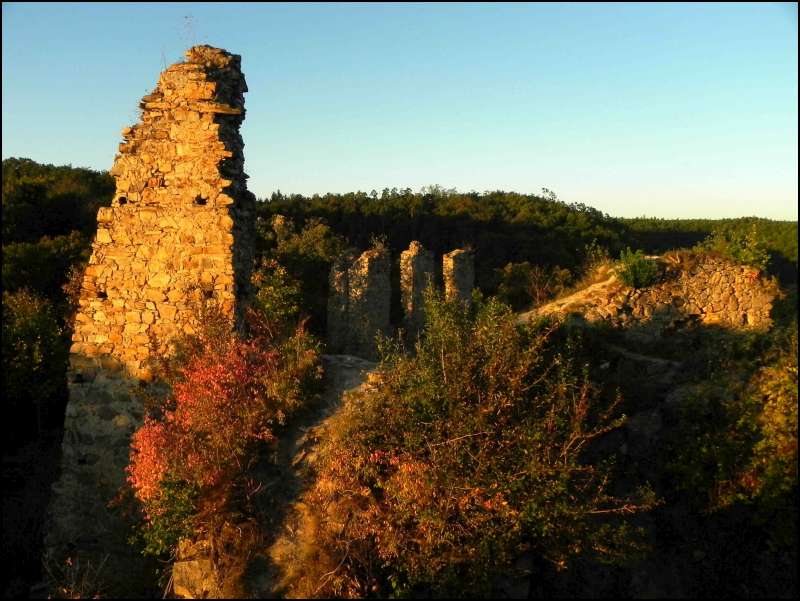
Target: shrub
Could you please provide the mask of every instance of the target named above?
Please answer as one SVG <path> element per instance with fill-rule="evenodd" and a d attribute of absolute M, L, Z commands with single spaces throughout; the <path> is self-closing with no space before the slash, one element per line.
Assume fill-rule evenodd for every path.
<path fill-rule="evenodd" d="M 266 318 L 275 323 L 290 323 L 296 320 L 300 312 L 299 303 L 301 296 L 301 288 L 300 283 L 289 275 L 286 269 L 273 259 L 263 259 L 252 275 L 252 282 L 255 288 L 255 307 Z"/>
<path fill-rule="evenodd" d="M 302 307 L 309 316 L 309 326 L 312 332 L 324 333 L 327 314 L 328 273 L 333 260 L 343 252 L 345 245 L 343 238 L 336 235 L 326 223 L 319 219 L 310 219 L 299 229 L 291 219 L 275 214 L 270 228 L 262 218 L 257 225 L 259 233 L 258 246 L 263 260 L 261 269 L 256 272 L 257 279 L 256 286 L 263 291 L 259 301 L 264 307 L 268 305 L 280 313 L 296 311 L 293 306 Z M 281 297 L 275 296 L 275 290 L 281 293 Z"/>
<path fill-rule="evenodd" d="M 609 493 L 611 467 L 606 463 L 588 463 L 584 453 L 594 440 L 623 424 L 624 416 L 615 415 L 616 400 L 603 401 L 584 368 L 576 364 L 571 351 L 579 342 L 548 321 L 519 327 L 509 308 L 495 301 L 477 303 L 474 315 L 429 294 L 426 329 L 413 357 L 403 356 L 398 345 L 386 345 L 378 383 L 349 395 L 342 410 L 331 419 L 316 460 L 316 481 L 300 502 L 301 524 L 296 542 L 277 548 L 273 557 L 284 569 L 284 585 L 291 596 L 481 595 L 490 593 L 496 576 L 513 574 L 513 562 L 527 550 L 563 569 L 577 555 L 619 561 L 636 546 L 632 530 L 622 521 L 607 520 L 653 506 L 654 498 L 645 488 L 624 500 Z"/>
<path fill-rule="evenodd" d="M 132 439 L 128 481 L 142 507 L 145 520 L 142 532 L 145 553 L 163 555 L 173 551 L 179 538 L 214 521 L 220 522 L 234 507 L 236 494 L 242 488 L 249 460 L 254 456 L 258 443 L 274 441 L 276 427 L 282 424 L 289 413 L 301 406 L 319 377 L 319 346 L 301 327 L 287 335 L 285 328 L 273 328 L 252 311 L 249 316 L 249 337 L 221 331 L 225 316 L 202 320 L 206 325 L 198 334 L 178 342 L 174 364 L 156 371 L 172 385 L 172 393 L 159 405 L 151 406 L 142 427 L 135 432 Z"/>
<path fill-rule="evenodd" d="M 656 281 L 658 274 L 658 267 L 654 261 L 645 258 L 641 250 L 633 252 L 628 248 L 620 252 L 620 268 L 618 272 L 621 281 L 627 286 L 635 288 L 642 288 L 652 285 Z"/>
<path fill-rule="evenodd" d="M 498 270 L 501 279 L 497 292 L 498 298 L 509 305 L 516 311 L 528 307 L 538 307 L 563 291 L 571 279 L 570 271 L 557 266 L 551 269 L 537 265 L 533 265 L 528 262 L 509 263 L 503 268 Z"/>
<path fill-rule="evenodd" d="M 82 559 L 78 556 L 64 558 L 63 562 L 56 561 L 51 555 L 47 554 L 43 559 L 44 574 L 49 591 L 48 598 L 65 599 L 98 599 L 103 597 L 106 592 L 106 572 L 105 567 L 108 555 L 104 556 L 101 560 L 94 565 L 89 559 Z"/>
<path fill-rule="evenodd" d="M 65 395 L 65 379 L 68 345 L 51 303 L 35 294 L 23 289 L 16 292 L 3 292 L 2 342 L 4 374 L 4 400 L 10 416 L 15 416 L 7 422 L 11 427 L 4 438 L 7 444 L 33 429 L 38 434 L 51 418 L 58 418 L 57 404 Z"/>
<path fill-rule="evenodd" d="M 698 249 L 718 253 L 740 264 L 754 267 L 760 270 L 764 270 L 769 262 L 769 253 L 764 246 L 759 233 L 757 224 L 753 221 L 747 229 L 730 225 L 718 227 L 702 242 L 698 245 Z"/>
<path fill-rule="evenodd" d="M 753 348 L 745 356 L 726 363 L 681 402 L 679 418 L 681 427 L 672 437 L 670 468 L 679 490 L 690 498 L 698 509 L 712 513 L 737 505 L 751 508 L 756 522 L 764 526 L 773 545 L 796 552 L 797 436 L 797 321 L 785 328 L 772 333 L 766 351 Z"/>

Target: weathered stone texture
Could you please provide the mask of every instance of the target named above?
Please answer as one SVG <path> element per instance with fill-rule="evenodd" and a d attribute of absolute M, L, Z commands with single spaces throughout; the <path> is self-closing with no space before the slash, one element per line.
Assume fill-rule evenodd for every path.
<path fill-rule="evenodd" d="M 463 249 L 457 249 L 443 256 L 442 268 L 445 296 L 446 300 L 459 300 L 467 306 L 471 306 L 471 295 L 475 280 L 474 257 L 473 252 Z"/>
<path fill-rule="evenodd" d="M 581 313 L 589 322 L 606 321 L 615 326 L 629 327 L 635 325 L 645 333 L 662 333 L 688 322 L 729 327 L 742 327 L 765 330 L 771 323 L 770 313 L 774 299 L 778 292 L 776 284 L 752 267 L 737 265 L 716 256 L 696 256 L 685 265 L 679 255 L 667 255 L 658 259 L 660 270 L 660 280 L 650 287 L 639 289 L 626 288 L 613 274 L 606 282 L 547 305 L 534 312 L 539 315 L 554 313 Z"/>
<path fill-rule="evenodd" d="M 330 290 L 328 304 L 328 336 L 331 352 L 352 354 L 367 359 L 378 359 L 376 336 L 379 332 L 385 335 L 390 332 L 390 301 L 391 297 L 390 276 L 390 259 L 388 249 L 372 249 L 363 253 L 353 261 L 346 257 L 332 265 L 330 277 Z"/>
<path fill-rule="evenodd" d="M 154 91 L 143 98 L 141 122 L 122 131 L 124 139 L 110 173 L 116 178 L 116 192 L 111 206 L 98 211 L 98 228 L 84 277 L 75 323 L 68 375 L 70 396 L 66 414 L 61 478 L 54 488 L 48 546 L 81 542 L 96 546 L 106 537 L 114 519 L 104 507 L 124 479 L 130 434 L 142 421 L 142 406 L 131 396 L 129 388 L 149 379 L 150 340 L 158 341 L 157 354 L 168 352 L 169 340 L 179 333 L 192 331 L 192 298 L 202 298 L 221 307 L 235 321 L 241 320 L 254 251 L 254 197 L 246 188 L 242 139 L 238 129 L 244 117 L 244 94 L 247 90 L 238 55 L 206 46 L 196 46 L 186 52 L 187 62 L 173 65 L 163 72 Z"/>
<path fill-rule="evenodd" d="M 425 250 L 419 242 L 413 240 L 408 249 L 401 254 L 400 261 L 400 274 L 401 300 L 404 313 L 404 323 L 409 340 L 414 340 L 425 324 L 424 301 L 424 291 L 433 284 L 434 264 L 434 257 L 432 252 Z"/>
<path fill-rule="evenodd" d="M 329 291 L 327 311 L 327 326 L 328 348 L 331 353 L 345 353 L 348 346 L 349 331 L 348 324 L 349 289 L 348 270 L 353 261 L 353 257 L 348 254 L 337 259 L 332 266 L 329 275 Z"/>

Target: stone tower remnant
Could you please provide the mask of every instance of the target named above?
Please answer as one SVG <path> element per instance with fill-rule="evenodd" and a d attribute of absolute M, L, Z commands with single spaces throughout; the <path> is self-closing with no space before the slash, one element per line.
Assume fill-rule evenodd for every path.
<path fill-rule="evenodd" d="M 444 284 L 445 298 L 449 300 L 459 300 L 467 306 L 471 306 L 471 296 L 475 280 L 474 255 L 471 251 L 463 249 L 456 249 L 444 255 L 442 262 L 442 272 Z"/>
<path fill-rule="evenodd" d="M 379 333 L 388 334 L 390 330 L 390 301 L 391 297 L 390 274 L 390 259 L 388 250 L 381 248 L 367 250 L 354 260 L 349 256 L 344 257 L 332 265 L 330 276 L 330 289 L 328 303 L 328 333 L 329 345 L 332 352 L 351 354 L 368 359 L 378 359 L 375 337 Z"/>
<path fill-rule="evenodd" d="M 355 258 L 352 254 L 346 253 L 335 260 L 331 267 L 329 278 L 329 290 L 327 310 L 327 335 L 329 352 L 337 354 L 348 352 L 349 336 L 348 317 L 349 295 L 349 287 L 348 270 Z"/>
<path fill-rule="evenodd" d="M 193 297 L 218 305 L 233 323 L 241 320 L 254 252 L 254 197 L 246 188 L 242 138 L 238 130 L 244 118 L 244 97 L 247 87 L 241 69 L 241 57 L 216 48 L 197 45 L 186 52 L 186 61 L 170 66 L 161 74 L 155 90 L 141 100 L 141 122 L 122 131 L 124 139 L 110 173 L 116 178 L 116 190 L 111 206 L 98 211 L 98 228 L 82 284 L 68 371 L 69 398 L 65 419 L 61 476 L 54 488 L 46 546 L 54 551 L 69 545 L 84 550 L 114 554 L 120 522 L 106 506 L 124 480 L 131 432 L 142 422 L 143 408 L 130 389 L 149 381 L 148 360 L 152 355 L 151 339 L 158 341 L 157 354 L 168 352 L 168 342 L 179 333 L 192 331 Z"/>
<path fill-rule="evenodd" d="M 400 274 L 401 300 L 404 313 L 404 323 L 409 341 L 414 341 L 425 324 L 424 303 L 424 293 L 427 287 L 433 284 L 434 264 L 434 256 L 432 252 L 425 250 L 418 241 L 412 241 L 407 250 L 400 254 Z"/>

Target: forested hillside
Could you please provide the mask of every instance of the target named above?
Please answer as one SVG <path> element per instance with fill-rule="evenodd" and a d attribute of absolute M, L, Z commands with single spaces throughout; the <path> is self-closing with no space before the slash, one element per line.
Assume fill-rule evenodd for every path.
<path fill-rule="evenodd" d="M 471 585 L 492 589 L 492 574 L 474 572 L 475 564 L 503 570 L 521 544 L 561 568 L 581 553 L 566 532 L 604 556 L 616 551 L 589 527 L 594 515 L 617 510 L 617 496 L 596 493 L 562 533 L 566 496 L 587 483 L 571 474 L 584 468 L 570 445 L 624 419 L 611 411 L 586 418 L 579 406 L 561 407 L 563 391 L 588 404 L 596 398 L 614 409 L 624 396 L 626 410 L 635 409 L 642 391 L 640 376 L 614 379 L 595 360 L 614 336 L 601 328 L 578 334 L 565 330 L 517 330 L 515 313 L 590 283 L 594 268 L 621 258 L 623 266 L 646 266 L 644 256 L 682 247 L 720 255 L 778 276 L 784 295 L 774 310 L 776 326 L 770 334 L 728 334 L 709 327 L 646 350 L 687 360 L 693 370 L 682 374 L 685 395 L 671 410 L 683 420 L 665 440 L 671 454 L 655 460 L 670 503 L 691 502 L 701 528 L 722 547 L 737 543 L 741 523 L 747 523 L 749 539 L 780 558 L 796 557 L 796 541 L 764 523 L 781 513 L 780 529 L 796 523 L 785 503 L 796 491 L 796 327 L 797 223 L 751 218 L 715 220 L 618 219 L 581 204 L 566 204 L 546 189 L 539 195 L 500 191 L 460 192 L 433 186 L 415 192 L 409 189 L 304 196 L 277 192 L 257 203 L 256 271 L 252 281 L 253 304 L 268 321 L 263 339 L 248 342 L 216 334 L 205 338 L 222 346 L 195 347 L 181 384 L 186 404 L 205 389 L 209 361 L 227 375 L 229 354 L 252 359 L 253 348 L 273 359 L 294 348 L 290 361 L 275 363 L 273 376 L 298 398 L 253 425 L 252 440 L 267 438 L 262 420 L 281 435 L 277 423 L 308 402 L 305 380 L 315 375 L 326 327 L 327 277 L 332 262 L 349 248 L 363 250 L 380 241 L 391 250 L 395 280 L 399 254 L 415 239 L 437 255 L 468 246 L 476 252 L 476 285 L 484 295 L 473 315 L 431 298 L 434 315 L 415 359 L 392 347 L 385 356 L 384 388 L 365 394 L 360 402 L 373 413 L 350 410 L 332 423 L 346 434 L 322 447 L 325 480 L 378 489 L 400 486 L 397 507 L 363 505 L 365 520 L 326 534 L 333 549 L 351 549 L 337 537 L 349 527 L 358 552 L 325 592 L 392 590 L 398 594 L 462 593 L 463 573 L 482 578 Z M 3 357 L 5 418 L 3 422 L 5 490 L 3 562 L 20 574 L 6 586 L 6 595 L 27 594 L 27 587 L 39 577 L 42 520 L 59 448 L 67 393 L 65 378 L 73 315 L 100 208 L 110 204 L 115 182 L 108 173 L 13 158 L 3 160 Z M 730 563 L 708 544 L 700 545 L 712 558 L 692 570 L 692 594 L 741 594 L 748 589 L 736 572 L 755 564 L 744 550 Z M 518 464 L 519 454 L 536 440 L 543 466 L 556 444 L 564 446 L 564 460 L 540 494 L 554 498 L 552 507 L 523 487 L 496 492 L 531 466 Z M 467 515 L 475 518 L 448 548 L 448 563 L 437 564 L 444 538 L 419 540 L 433 530 L 409 525 L 419 504 L 438 529 Z M 457 479 L 467 492 L 451 506 L 421 484 L 411 468 L 434 475 L 443 492 Z M 303 547 L 301 560 L 322 573 L 337 568 L 338 554 L 318 561 L 318 547 Z M 405 436 L 420 415 L 438 426 L 414 433 L 439 452 L 414 456 L 423 447 Z M 515 433 L 501 449 L 472 435 L 492 427 Z M 503 461 L 483 464 L 482 488 L 470 491 L 472 454 Z M 571 416 L 568 429 L 544 432 L 542 416 L 556 411 Z M 374 544 L 381 518 L 396 522 L 396 539 Z M 796 579 L 770 580 L 759 573 L 758 592 L 796 586 Z M 528 380 L 535 383 L 542 413 L 534 421 L 528 411 Z M 472 401 L 491 387 L 496 410 L 490 417 Z M 374 581 L 371 561 L 376 548 L 390 561 Z M 459 436 L 471 442 L 452 457 L 444 452 Z M 170 547 L 151 530 L 148 547 L 163 552 Z M 326 507 L 331 490 L 316 487 L 311 498 Z M 387 478 L 399 465 L 408 468 L 408 480 Z M 313 593 L 318 584 L 297 580 L 297 590 Z M 399 298 L 393 298 L 392 322 L 400 322 Z M 636 509 L 651 508 L 658 503 L 645 495 Z M 526 526 L 522 529 L 514 503 L 525 509 Z M 605 581 L 603 591 L 633 590 Z M 258 361 L 243 364 L 251 376 L 259 371 Z M 770 575 L 784 565 L 756 566 Z M 272 402 L 282 396 L 269 389 L 262 396 Z M 180 472 L 180 447 L 170 457 Z M 605 484 L 605 465 L 592 475 Z M 540 346 L 549 362 L 528 352 Z M 235 422 L 225 444 L 237 442 Z M 546 379 L 555 364 L 561 380 Z M 143 462 L 140 480 L 152 472 Z M 532 482 L 545 476 L 524 472 Z"/>
<path fill-rule="evenodd" d="M 797 282 L 797 222 L 780 222 L 754 218 L 714 220 L 617 219 L 585 205 L 563 203 L 548 189 L 537 195 L 498 191 L 464 193 L 433 186 L 415 192 L 409 189 L 306 196 L 277 192 L 258 202 L 258 255 L 279 260 L 302 293 L 299 300 L 318 334 L 324 331 L 326 276 L 332 259 L 347 246 L 365 250 L 376 237 L 385 240 L 395 257 L 415 239 L 438 255 L 459 247 L 470 246 L 476 255 L 476 285 L 487 294 L 497 294 L 516 309 L 525 308 L 543 295 L 556 293 L 578 281 L 587 267 L 600 255 L 615 258 L 627 247 L 653 253 L 698 244 L 713 232 L 723 232 L 727 238 L 742 239 L 752 233 L 770 255 L 769 268 L 788 284 Z M 115 185 L 110 174 L 77 167 L 40 164 L 30 159 L 9 158 L 3 161 L 2 202 L 3 230 L 4 354 L 32 381 L 49 389 L 64 391 L 52 383 L 63 370 L 71 313 L 70 297 L 79 291 L 81 266 L 88 260 L 98 207 L 109 205 Z M 7 375 L 6 401 L 16 414 L 29 416 L 9 431 L 8 442 L 23 434 L 55 404 L 26 384 L 19 383 L 14 368 Z M 272 230 L 272 217 L 279 214 L 290 218 L 283 229 Z M 60 341 L 56 348 L 31 348 L 31 340 Z M 57 358 L 53 361 L 38 359 L 45 356 Z"/>

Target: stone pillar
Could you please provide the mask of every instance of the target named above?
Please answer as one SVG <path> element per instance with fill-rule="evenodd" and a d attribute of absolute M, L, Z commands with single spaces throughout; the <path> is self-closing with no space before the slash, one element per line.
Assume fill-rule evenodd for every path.
<path fill-rule="evenodd" d="M 442 266 L 445 294 L 447 300 L 459 300 L 467 306 L 471 306 L 471 294 L 474 287 L 475 274 L 474 265 L 474 256 L 472 252 L 464 249 L 457 249 L 443 256 Z"/>
<path fill-rule="evenodd" d="M 390 273 L 390 257 L 387 249 L 372 249 L 363 253 L 348 269 L 348 279 L 349 289 L 347 315 L 349 335 L 349 353 L 370 360 L 379 359 L 375 337 L 379 332 L 387 336 L 390 331 L 390 302 L 391 296 Z"/>
<path fill-rule="evenodd" d="M 117 181 L 112 206 L 98 210 L 98 227 L 82 286 L 68 366 L 69 401 L 66 409 L 61 476 L 54 487 L 45 546 L 58 557 L 67 547 L 84 556 L 111 554 L 110 566 L 125 550 L 126 533 L 120 518 L 106 507 L 124 481 L 131 434 L 143 419 L 143 406 L 131 390 L 150 380 L 148 361 L 152 353 L 167 353 L 172 337 L 192 329 L 192 298 L 203 298 L 218 305 L 235 323 L 241 321 L 254 253 L 254 197 L 246 188 L 242 139 L 238 129 L 244 118 L 244 94 L 247 90 L 238 55 L 207 46 L 195 46 L 186 52 L 187 61 L 171 66 L 161 74 L 155 90 L 141 100 L 142 121 L 125 130 L 111 173 Z"/>
<path fill-rule="evenodd" d="M 329 350 L 333 353 L 351 354 L 367 359 L 373 360 L 378 358 L 375 336 L 379 332 L 385 334 L 390 333 L 390 302 L 391 298 L 390 275 L 390 260 L 388 251 L 384 249 L 370 249 L 356 258 L 352 255 L 346 255 L 337 260 L 332 267 L 329 278 L 328 318 L 327 329 Z"/>
<path fill-rule="evenodd" d="M 348 340 L 349 334 L 348 321 L 349 290 L 348 269 L 353 258 L 346 255 L 338 258 L 332 265 L 329 276 L 329 291 L 327 313 L 327 330 L 328 352 L 338 354 L 348 352 Z"/>
<path fill-rule="evenodd" d="M 408 249 L 402 253 L 400 259 L 400 272 L 401 300 L 404 312 L 404 322 L 409 342 L 415 340 L 425 323 L 424 304 L 423 294 L 426 288 L 432 284 L 434 269 L 434 260 L 433 253 L 425 250 L 418 241 L 412 241 Z"/>

